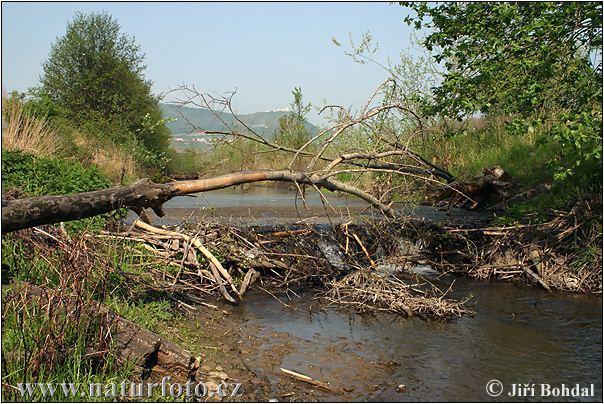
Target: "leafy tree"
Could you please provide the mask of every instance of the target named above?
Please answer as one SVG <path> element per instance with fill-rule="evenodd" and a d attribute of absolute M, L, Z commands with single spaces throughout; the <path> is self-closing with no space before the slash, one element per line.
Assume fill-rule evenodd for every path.
<path fill-rule="evenodd" d="M 304 145 L 310 138 L 310 133 L 306 125 L 306 116 L 310 110 L 311 104 L 304 104 L 302 92 L 301 88 L 295 87 L 292 93 L 294 100 L 291 106 L 292 111 L 279 119 L 279 127 L 277 131 L 275 140 L 277 144 L 297 149 Z"/>
<path fill-rule="evenodd" d="M 428 28 L 429 32 L 422 42 L 438 63 L 442 63 L 446 70 L 442 84 L 434 88 L 434 99 L 426 108 L 427 113 L 462 118 L 477 112 L 494 115 L 511 115 L 516 117 L 515 128 L 545 125 L 549 128 L 544 142 L 556 142 L 560 147 L 560 158 L 553 160 L 556 178 L 561 180 L 578 173 L 595 184 L 601 178 L 602 116 L 602 4 L 598 2 L 480 3 L 416 3 L 401 3 L 415 11 L 415 15 L 407 17 L 405 21 L 417 29 Z"/>
<path fill-rule="evenodd" d="M 87 126 L 88 131 L 103 136 L 112 136 L 115 142 L 134 141 L 156 156 L 166 151 L 169 144 L 169 132 L 163 123 L 157 100 L 151 93 L 151 82 L 144 78 L 144 55 L 133 39 L 121 33 L 119 23 L 107 13 L 98 13 L 87 14 L 78 13 L 68 25 L 66 33 L 53 44 L 49 58 L 43 65 L 44 73 L 41 79 L 41 100 L 49 99 L 56 103 L 72 122 L 79 126 Z"/>

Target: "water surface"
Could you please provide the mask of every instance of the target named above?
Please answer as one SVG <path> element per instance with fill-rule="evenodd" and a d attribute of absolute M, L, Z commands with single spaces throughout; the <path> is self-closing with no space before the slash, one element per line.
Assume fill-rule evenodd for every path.
<path fill-rule="evenodd" d="M 499 400 L 513 400 L 505 395 L 514 383 L 548 383 L 553 386 L 595 383 L 597 395 L 587 401 L 602 401 L 602 298 L 598 297 L 547 292 L 533 287 L 480 281 L 446 276 L 434 281 L 444 290 L 455 280 L 450 297 L 462 298 L 469 297 L 476 314 L 449 322 L 407 319 L 387 314 L 367 316 L 334 309 L 320 310 L 321 304 L 308 293 L 289 299 L 283 296 L 286 306 L 264 293 L 250 292 L 242 304 L 232 309 L 228 321 L 240 327 L 241 334 L 260 339 L 258 348 L 242 349 L 247 366 L 260 377 L 270 382 L 271 395 L 280 400 L 301 400 L 470 401 L 496 400 L 486 394 L 485 384 L 492 379 L 501 380 L 506 390 Z M 311 219 L 318 223 L 326 222 L 326 210 L 319 194 L 311 190 L 306 193 L 306 208 L 296 193 L 285 189 L 253 187 L 214 191 L 190 197 L 178 197 L 166 203 L 167 221 L 214 220 L 253 224 L 273 224 Z M 451 216 L 430 207 L 397 206 L 424 220 L 448 221 L 453 218 L 477 222 L 488 220 L 489 214 L 455 210 Z M 331 219 L 348 220 L 361 212 L 372 215 L 365 202 L 328 193 L 327 198 L 337 212 L 330 211 Z M 335 394 L 300 386 L 279 371 L 281 367 L 303 373 L 334 386 L 344 392 Z M 548 401 L 556 398 L 516 398 L 516 400 Z M 289 395 L 297 385 L 296 395 Z"/>
<path fill-rule="evenodd" d="M 235 187 L 174 198 L 164 204 L 166 216 L 156 221 L 161 224 L 176 224 L 186 219 L 190 222 L 203 221 L 230 222 L 234 224 L 257 224 L 272 225 L 296 222 L 319 224 L 350 221 L 360 214 L 365 217 L 384 218 L 381 214 L 359 198 L 328 192 L 320 193 L 313 189 L 307 189 L 303 199 L 296 190 L 283 187 L 271 187 L 251 186 L 245 188 Z M 464 211 L 455 208 L 450 215 L 433 207 L 407 204 L 393 204 L 394 208 L 402 213 L 421 219 L 444 222 L 454 220 L 476 223 L 488 221 L 493 215 L 489 213 Z"/>
<path fill-rule="evenodd" d="M 244 333 L 250 333 L 262 339 L 262 348 L 249 358 L 249 366 L 256 372 L 268 378 L 275 387 L 273 395 L 286 394 L 287 387 L 278 385 L 284 377 L 279 367 L 295 370 L 349 391 L 342 394 L 315 391 L 319 400 L 454 401 L 473 401 L 492 400 L 486 393 L 485 384 L 492 379 L 499 379 L 509 392 L 512 383 L 595 384 L 597 396 L 586 401 L 602 401 L 602 302 L 600 298 L 579 295 L 553 294 L 530 287 L 456 279 L 452 294 L 456 297 L 473 296 L 472 303 L 476 312 L 475 316 L 461 318 L 449 323 L 416 319 L 407 319 L 387 314 L 366 316 L 333 309 L 321 311 L 318 302 L 305 295 L 287 300 L 288 308 L 267 295 L 252 294 L 230 315 L 230 321 L 240 322 Z M 514 400 L 503 393 L 502 400 Z"/>

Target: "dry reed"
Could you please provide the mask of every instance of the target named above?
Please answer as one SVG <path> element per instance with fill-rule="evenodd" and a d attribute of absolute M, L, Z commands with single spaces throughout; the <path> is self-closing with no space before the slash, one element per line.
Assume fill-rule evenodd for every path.
<path fill-rule="evenodd" d="M 25 111 L 22 103 L 17 100 L 10 100 L 3 96 L 2 99 L 2 148 L 9 150 L 21 150 L 32 154 L 44 156 L 56 155 L 60 150 L 57 131 L 45 119 L 32 117 Z"/>

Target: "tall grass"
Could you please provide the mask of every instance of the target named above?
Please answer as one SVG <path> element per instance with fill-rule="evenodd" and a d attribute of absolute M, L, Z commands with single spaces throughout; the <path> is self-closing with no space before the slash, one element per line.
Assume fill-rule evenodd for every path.
<path fill-rule="evenodd" d="M 144 253 L 137 255 L 131 253 L 129 242 L 90 239 L 81 235 L 68 236 L 57 227 L 47 227 L 44 232 L 27 230 L 5 236 L 3 240 L 2 275 L 4 280 L 11 279 L 11 285 L 2 289 L 2 399 L 10 401 L 45 401 L 53 399 L 39 394 L 33 397 L 21 397 L 17 385 L 22 382 L 45 383 L 71 382 L 86 385 L 92 382 L 119 383 L 124 380 L 137 380 L 132 363 L 124 363 L 116 357 L 117 346 L 111 339 L 107 328 L 98 316 L 98 303 L 103 303 L 121 315 L 148 329 L 155 330 L 174 317 L 169 302 L 159 296 L 152 296 L 148 290 L 150 279 L 147 272 L 151 265 L 158 265 L 154 258 Z M 39 296 L 23 292 L 28 284 L 41 286 L 46 292 Z M 53 400 L 79 401 L 81 397 L 64 397 L 59 393 Z"/>
<path fill-rule="evenodd" d="M 450 171 L 454 176 L 464 179 L 469 179 L 480 174 L 485 167 L 500 166 L 514 178 L 516 186 L 522 188 L 532 186 L 552 179 L 552 171 L 548 164 L 556 155 L 555 145 L 539 142 L 544 134 L 538 129 L 531 129 L 517 133 L 512 133 L 507 129 L 504 119 L 494 118 L 489 120 L 481 120 L 467 130 L 449 136 L 443 131 L 437 131 L 429 138 L 416 143 L 413 147 L 424 156 L 430 159 L 434 163 Z"/>
<path fill-rule="evenodd" d="M 128 182 L 137 177 L 137 166 L 133 155 L 126 149 L 117 145 L 109 140 L 102 141 L 90 137 L 79 131 L 74 131 L 71 136 L 78 149 L 78 154 L 86 163 L 95 165 L 109 178 L 112 183 L 121 184 Z"/>
<path fill-rule="evenodd" d="M 23 104 L 17 100 L 9 100 L 4 94 L 2 97 L 2 148 L 9 150 L 21 150 L 35 155 L 50 156 L 58 154 L 59 150 L 59 136 L 56 129 L 51 126 L 45 119 L 36 118 L 31 116 L 24 111 Z"/>
<path fill-rule="evenodd" d="M 123 183 L 135 179 L 137 175 L 134 156 L 127 150 L 109 140 L 101 141 L 95 137 L 74 129 L 66 123 L 50 123 L 46 119 L 34 116 L 28 112 L 21 101 L 3 96 L 2 101 L 2 149 L 12 151 L 22 151 L 32 155 L 45 157 L 74 159 L 85 164 L 94 165 L 114 183 Z"/>

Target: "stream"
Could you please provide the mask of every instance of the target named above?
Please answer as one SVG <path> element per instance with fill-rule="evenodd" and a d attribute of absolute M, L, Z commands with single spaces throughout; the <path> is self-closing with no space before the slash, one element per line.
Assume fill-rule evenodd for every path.
<path fill-rule="evenodd" d="M 470 298 L 468 305 L 476 312 L 474 316 L 456 319 L 450 322 L 409 319 L 389 314 L 362 315 L 335 308 L 320 309 L 325 306 L 310 293 L 281 295 L 276 298 L 256 289 L 249 292 L 241 305 L 229 308 L 228 322 L 237 325 L 239 355 L 248 370 L 268 386 L 268 397 L 281 401 L 319 400 L 344 401 L 579 401 L 602 402 L 602 297 L 548 292 L 534 287 L 494 282 L 487 282 L 445 275 L 430 280 L 444 291 L 454 283 L 447 297 Z M 243 223 L 272 224 L 313 218 L 320 223 L 323 204 L 317 193 L 307 193 L 307 212 L 301 216 L 294 206 L 295 192 L 260 188 L 249 190 L 227 190 L 208 193 L 198 198 L 178 197 L 167 203 L 165 223 L 181 221 L 197 211 L 205 219 Z M 541 397 L 541 382 L 556 387 L 594 384 L 594 397 Z M 330 202 L 344 220 L 346 215 L 362 211 L 366 205 L 362 202 L 331 195 Z M 291 379 L 281 372 L 280 367 L 305 374 L 336 388 L 339 392 L 329 392 Z M 534 396 L 509 396 L 514 383 L 535 383 Z M 417 207 L 414 214 L 435 221 L 451 219 L 433 208 Z M 503 384 L 503 393 L 497 397 L 488 396 L 485 385 L 494 378 Z M 485 214 L 455 211 L 453 217 L 476 221 L 485 220 Z"/>
<path fill-rule="evenodd" d="M 305 294 L 290 301 L 282 297 L 289 307 L 285 306 L 266 294 L 254 293 L 246 297 L 246 302 L 233 310 L 228 320 L 241 325 L 241 335 L 255 335 L 262 344 L 244 357 L 253 371 L 268 378 L 276 398 L 288 392 L 288 386 L 280 384 L 284 376 L 278 369 L 282 367 L 302 373 L 345 390 L 344 394 L 333 394 L 315 389 L 313 395 L 294 399 L 373 401 L 470 401 L 497 400 L 486 394 L 485 384 L 492 379 L 500 380 L 506 388 L 499 400 L 526 401 L 526 398 L 505 397 L 512 383 L 548 383 L 553 386 L 594 383 L 595 397 L 587 397 L 585 401 L 602 401 L 602 299 L 580 295 L 554 294 L 527 286 L 485 282 L 456 278 L 452 296 L 457 297 L 473 296 L 471 305 L 477 313 L 472 317 L 465 317 L 449 322 L 408 319 L 389 314 L 361 315 L 335 309 L 320 310 L 320 303 Z M 446 277 L 437 282 L 446 287 L 454 278 Z M 553 396 L 541 400 L 557 400 Z M 539 397 L 527 398 L 538 401 Z"/>
<path fill-rule="evenodd" d="M 360 214 L 366 217 L 383 218 L 380 213 L 370 208 L 366 202 L 354 197 L 339 195 L 325 191 L 322 196 L 315 190 L 307 189 L 304 199 L 293 190 L 282 187 L 250 186 L 246 188 L 230 188 L 208 192 L 176 197 L 163 204 L 166 215 L 162 218 L 156 218 L 155 223 L 170 225 L 179 224 L 185 220 L 191 223 L 198 221 L 209 221 L 239 225 L 274 225 L 297 222 L 301 223 L 324 224 L 346 222 Z M 476 223 L 488 221 L 491 216 L 487 213 L 453 209 L 450 215 L 431 206 L 413 205 L 396 203 L 392 206 L 400 212 L 419 218 L 437 222 L 454 221 L 465 221 Z M 131 211 L 128 220 L 132 221 L 135 216 Z"/>

